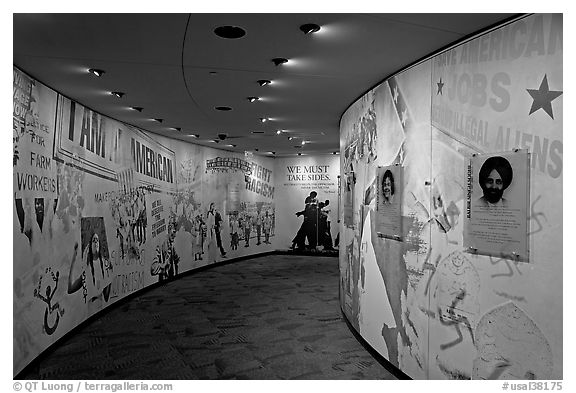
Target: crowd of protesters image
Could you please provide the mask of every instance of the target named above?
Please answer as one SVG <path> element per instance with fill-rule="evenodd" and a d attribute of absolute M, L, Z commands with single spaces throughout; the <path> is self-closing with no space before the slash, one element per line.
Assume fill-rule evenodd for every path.
<path fill-rule="evenodd" d="M 236 251 L 243 240 L 244 247 L 257 246 L 264 244 L 271 244 L 270 237 L 274 235 L 275 216 L 273 206 L 265 204 L 242 202 L 239 210 L 223 212 L 217 202 L 210 202 L 207 209 L 202 207 L 200 203 L 195 203 L 192 192 L 179 197 L 176 211 L 170 207 L 169 217 L 175 232 L 183 231 L 190 233 L 190 248 L 195 261 L 206 261 L 210 263 L 216 261 L 219 256 L 226 259 L 228 250 Z M 227 242 L 229 234 L 230 243 Z M 175 239 L 171 239 L 172 244 Z M 225 249 L 229 246 L 229 250 Z"/>
<path fill-rule="evenodd" d="M 250 247 L 250 238 L 255 234 L 257 246 L 263 244 L 271 244 L 270 239 L 274 226 L 274 213 L 270 214 L 267 209 L 264 213 L 258 211 L 251 215 L 248 211 L 232 212 L 229 217 L 229 225 L 231 242 L 230 247 L 233 250 L 237 250 L 240 239 L 244 239 L 244 247 Z M 262 237 L 264 237 L 264 241 L 262 241 Z"/>
<path fill-rule="evenodd" d="M 328 218 L 330 211 L 329 207 L 330 201 L 318 202 L 316 191 L 312 191 L 305 199 L 305 203 L 304 210 L 295 213 L 298 217 L 303 216 L 303 221 L 296 235 L 292 241 L 292 249 L 303 250 L 316 250 L 318 246 L 322 246 L 324 250 L 333 250 L 333 243 L 330 228 L 330 222 Z"/>

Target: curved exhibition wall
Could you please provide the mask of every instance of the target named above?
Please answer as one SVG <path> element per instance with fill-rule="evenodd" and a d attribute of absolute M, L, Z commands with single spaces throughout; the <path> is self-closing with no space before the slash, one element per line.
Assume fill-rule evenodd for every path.
<path fill-rule="evenodd" d="M 390 78 L 364 95 L 343 114 L 340 126 L 342 191 L 340 272 L 341 276 L 341 307 L 352 325 L 374 349 L 413 379 L 562 379 L 562 219 L 563 133 L 562 15 L 534 15 L 520 19 L 455 47 Z"/>
<path fill-rule="evenodd" d="M 49 346 L 84 320 L 122 298 L 152 284 L 169 279 L 181 273 L 223 260 L 218 243 L 222 244 L 227 259 L 275 250 L 275 196 L 274 163 L 272 159 L 217 150 L 162 137 L 105 117 L 57 93 L 15 68 L 13 87 L 13 314 L 13 373 L 17 373 Z M 220 231 L 214 229 L 219 224 Z"/>

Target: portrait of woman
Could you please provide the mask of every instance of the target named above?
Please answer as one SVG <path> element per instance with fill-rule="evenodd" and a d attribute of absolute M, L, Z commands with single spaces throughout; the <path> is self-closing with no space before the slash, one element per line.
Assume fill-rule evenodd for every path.
<path fill-rule="evenodd" d="M 394 187 L 394 178 L 392 173 L 390 170 L 386 170 L 382 178 L 382 190 L 383 200 L 384 204 L 392 204 L 393 202 L 395 190 Z"/>

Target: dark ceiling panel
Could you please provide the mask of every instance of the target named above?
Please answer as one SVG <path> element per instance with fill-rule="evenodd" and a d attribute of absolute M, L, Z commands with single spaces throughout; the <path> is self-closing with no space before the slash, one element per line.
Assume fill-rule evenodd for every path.
<path fill-rule="evenodd" d="M 14 64 L 42 82 L 86 106 L 119 120 L 159 134 L 206 145 L 215 146 L 209 141 L 224 131 L 238 147 L 226 149 L 240 151 L 258 148 L 260 153 L 273 150 L 279 155 L 303 152 L 329 153 L 339 148 L 339 119 L 344 110 L 363 93 L 389 75 L 418 59 L 463 37 L 511 16 L 510 14 L 25 14 L 14 14 Z M 231 40 L 216 36 L 213 29 L 223 25 L 239 26 L 247 30 L 244 37 Z M 320 33 L 305 36 L 299 29 L 299 25 L 312 22 L 321 25 Z M 271 61 L 272 57 L 287 57 L 291 62 L 277 68 Z M 86 72 L 88 68 L 100 68 L 107 72 L 98 79 Z M 273 85 L 261 87 L 255 82 L 260 79 L 273 80 Z M 109 91 L 122 91 L 127 94 L 121 99 L 110 96 Z M 305 138 L 312 142 L 301 149 L 293 148 Z M 215 106 L 229 106 L 233 110 L 228 112 L 215 111 Z M 262 99 L 254 103 L 247 102 L 247 96 L 258 96 Z M 129 105 L 144 107 L 142 112 L 128 110 Z M 259 117 L 270 117 L 273 121 L 263 124 L 258 121 Z M 201 134 L 200 140 L 191 140 L 190 133 Z M 151 117 L 165 119 L 162 124 L 150 121 Z M 287 130 L 286 134 L 275 136 L 277 129 Z M 253 135 L 254 130 L 264 131 L 265 135 Z M 182 127 L 182 134 L 169 128 Z M 289 135 L 297 137 L 292 141 L 287 140 Z"/>

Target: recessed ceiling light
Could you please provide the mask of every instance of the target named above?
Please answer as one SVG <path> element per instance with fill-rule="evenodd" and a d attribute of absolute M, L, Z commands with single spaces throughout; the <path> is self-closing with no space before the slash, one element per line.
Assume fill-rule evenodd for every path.
<path fill-rule="evenodd" d="M 122 98 L 125 94 L 124 92 L 113 91 L 115 92 L 111 92 L 111 94 L 118 98 Z"/>
<path fill-rule="evenodd" d="M 266 118 L 260 118 L 260 121 L 263 123 L 267 122 L 269 120 Z"/>
<path fill-rule="evenodd" d="M 252 103 L 260 99 L 258 98 L 260 97 L 251 96 L 246 98 L 250 101 L 248 102 L 251 102 Z"/>
<path fill-rule="evenodd" d="M 335 155 L 339 153 L 338 152 L 335 151 L 331 154 Z"/>
<path fill-rule="evenodd" d="M 283 131 L 281 130 L 277 130 L 276 133 L 278 135 L 282 134 Z"/>
<path fill-rule="evenodd" d="M 300 26 L 300 30 L 305 34 L 309 34 L 317 32 L 320 30 L 320 26 L 316 24 L 310 23 L 306 24 L 304 24 Z"/>
<path fill-rule="evenodd" d="M 250 133 L 255 134 L 264 134 L 264 131 L 253 131 Z"/>
<path fill-rule="evenodd" d="M 255 150 L 256 152 L 260 150 L 258 148 L 254 148 L 254 152 Z"/>
<path fill-rule="evenodd" d="M 294 139 L 294 137 L 293 136 L 289 136 L 288 139 L 290 141 Z"/>
<path fill-rule="evenodd" d="M 130 107 L 130 109 L 140 112 L 144 111 L 143 110 L 143 108 L 141 107 Z"/>
<path fill-rule="evenodd" d="M 101 77 L 105 72 L 104 70 L 91 68 L 91 69 L 88 70 L 88 72 L 98 77 Z"/>
<path fill-rule="evenodd" d="M 199 138 L 199 134 L 189 134 L 191 135 L 187 135 L 194 138 Z"/>
<path fill-rule="evenodd" d="M 301 143 L 303 145 L 305 145 L 307 143 L 304 139 Z"/>
<path fill-rule="evenodd" d="M 181 128 L 179 127 L 171 127 L 171 129 L 172 129 L 179 132 L 180 130 L 181 132 Z"/>
<path fill-rule="evenodd" d="M 218 72 L 214 71 L 210 71 L 209 74 L 213 76 L 218 75 Z"/>
<path fill-rule="evenodd" d="M 238 145 L 234 144 L 228 144 L 226 146 L 231 147 L 235 147 Z"/>
<path fill-rule="evenodd" d="M 218 36 L 222 38 L 231 39 L 237 39 L 243 37 L 246 33 L 246 32 L 243 28 L 236 26 L 220 26 L 215 29 L 214 28 L 214 33 Z"/>
<path fill-rule="evenodd" d="M 159 118 L 154 118 L 156 119 L 152 119 L 155 121 L 161 123 L 163 122 L 163 119 Z"/>
<path fill-rule="evenodd" d="M 221 111 L 231 111 L 232 109 L 231 107 L 225 106 L 219 106 L 215 107 L 216 110 Z"/>
<path fill-rule="evenodd" d="M 276 66 L 287 63 L 289 61 L 285 58 L 273 58 L 272 61 Z"/>
<path fill-rule="evenodd" d="M 271 82 L 270 80 L 265 80 L 261 79 L 263 80 L 258 80 L 257 83 L 261 86 L 265 86 L 272 83 Z"/>
<path fill-rule="evenodd" d="M 301 156 L 302 154 L 303 153 L 298 153 L 298 156 Z"/>
<path fill-rule="evenodd" d="M 276 153 L 273 151 L 271 151 L 267 153 L 274 155 Z"/>

